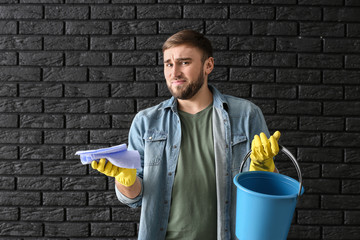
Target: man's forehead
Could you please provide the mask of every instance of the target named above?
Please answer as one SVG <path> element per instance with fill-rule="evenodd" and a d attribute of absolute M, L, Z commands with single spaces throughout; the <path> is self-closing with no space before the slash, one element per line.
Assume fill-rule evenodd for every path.
<path fill-rule="evenodd" d="M 185 58 L 190 59 L 197 59 L 197 58 L 201 59 L 202 54 L 200 50 L 196 47 L 191 46 L 187 45 L 180 45 L 165 50 L 163 54 L 164 58 L 164 61 L 171 59 Z"/>

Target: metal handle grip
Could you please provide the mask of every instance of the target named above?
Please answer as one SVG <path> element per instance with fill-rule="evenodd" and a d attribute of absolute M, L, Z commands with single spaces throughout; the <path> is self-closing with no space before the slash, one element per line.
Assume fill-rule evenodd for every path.
<path fill-rule="evenodd" d="M 301 194 L 302 187 L 303 183 L 302 176 L 299 164 L 298 163 L 294 156 L 292 155 L 290 151 L 283 146 L 281 145 L 279 145 L 279 151 L 281 151 L 285 153 L 292 161 L 292 162 L 295 166 L 298 175 L 299 183 L 300 181 L 298 196 L 298 198 Z M 245 165 L 246 160 L 250 157 L 251 153 L 251 149 L 245 156 L 241 164 L 240 168 L 239 173 L 241 173 Z"/>

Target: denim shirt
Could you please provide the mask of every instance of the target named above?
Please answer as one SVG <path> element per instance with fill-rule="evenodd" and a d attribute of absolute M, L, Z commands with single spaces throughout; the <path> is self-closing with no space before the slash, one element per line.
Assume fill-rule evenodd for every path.
<path fill-rule="evenodd" d="M 142 240 L 165 239 L 166 232 L 170 210 L 172 189 L 179 154 L 181 139 L 181 125 L 177 110 L 177 100 L 173 97 L 155 106 L 141 111 L 135 116 L 129 134 L 129 144 L 128 149 L 140 151 L 142 169 L 138 169 L 137 174 L 141 180 L 142 190 L 139 196 L 133 199 L 128 198 L 115 189 L 119 201 L 131 207 L 142 207 L 138 239 Z M 233 183 L 233 179 L 238 172 L 242 160 L 251 147 L 251 142 L 255 134 L 263 132 L 269 137 L 269 133 L 263 115 L 260 109 L 250 101 L 222 94 L 215 88 L 208 85 L 213 94 L 213 129 L 216 175 L 217 205 L 217 240 L 235 239 L 235 219 L 236 197 L 236 187 Z M 249 161 L 245 165 L 246 170 L 249 166 Z"/>

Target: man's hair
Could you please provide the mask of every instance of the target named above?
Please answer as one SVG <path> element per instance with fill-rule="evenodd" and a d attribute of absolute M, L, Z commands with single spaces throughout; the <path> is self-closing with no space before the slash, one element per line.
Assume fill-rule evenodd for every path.
<path fill-rule="evenodd" d="M 213 57 L 213 51 L 211 43 L 204 35 L 200 33 L 193 30 L 189 30 L 187 29 L 178 32 L 168 38 L 164 43 L 162 47 L 163 52 L 168 49 L 181 45 L 185 44 L 190 46 L 199 48 L 203 53 L 202 60 L 203 62 L 210 57 Z"/>

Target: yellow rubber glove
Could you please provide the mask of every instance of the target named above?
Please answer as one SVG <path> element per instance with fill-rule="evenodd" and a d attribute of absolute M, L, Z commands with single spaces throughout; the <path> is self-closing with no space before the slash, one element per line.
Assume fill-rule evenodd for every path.
<path fill-rule="evenodd" d="M 268 139 L 264 133 L 260 133 L 260 137 L 257 135 L 254 136 L 251 147 L 252 152 L 250 156 L 251 160 L 249 171 L 265 171 L 274 172 L 275 168 L 275 163 L 274 165 L 273 157 L 277 155 L 279 151 L 278 140 L 281 134 L 277 131 Z"/>
<path fill-rule="evenodd" d="M 108 161 L 106 164 L 106 160 L 107 159 L 103 158 L 98 161 L 100 162 L 92 161 L 91 165 L 93 169 L 97 170 L 107 176 L 114 177 L 121 184 L 127 187 L 128 187 L 134 184 L 136 179 L 136 169 L 121 168 L 114 165 L 110 162 Z"/>

